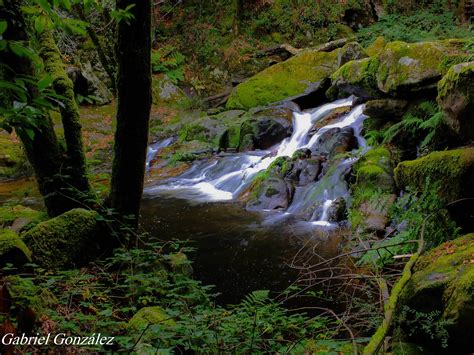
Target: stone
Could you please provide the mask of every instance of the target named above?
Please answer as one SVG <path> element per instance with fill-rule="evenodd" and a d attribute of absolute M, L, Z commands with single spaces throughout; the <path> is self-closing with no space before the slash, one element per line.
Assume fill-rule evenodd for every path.
<path fill-rule="evenodd" d="M 355 60 L 363 59 L 363 58 L 367 57 L 367 55 L 364 50 L 362 46 L 357 42 L 350 42 L 348 43 L 342 47 L 338 54 L 338 61 L 337 66 L 340 67 L 350 61 Z"/>
<path fill-rule="evenodd" d="M 438 84 L 438 95 L 437 100 L 445 115 L 447 124 L 459 135 L 466 140 L 474 140 L 474 62 L 470 62 L 452 66 L 447 73 Z"/>
<path fill-rule="evenodd" d="M 0 229 L 0 266 L 5 266 L 8 262 L 16 266 L 21 266 L 26 263 L 31 261 L 31 256 L 32 254 L 20 236 L 14 231 L 10 229 Z"/>
<path fill-rule="evenodd" d="M 82 264 L 90 260 L 100 249 L 97 245 L 100 241 L 99 235 L 100 231 L 98 220 L 100 215 L 97 212 L 78 208 L 69 211 L 54 218 L 38 224 L 23 235 L 25 243 L 29 246 L 33 253 L 33 258 L 44 267 L 51 269 L 61 268 L 75 266 Z"/>
<path fill-rule="evenodd" d="M 152 79 L 152 94 L 153 104 L 158 105 L 166 104 L 169 105 L 179 105 L 182 101 L 186 99 L 186 95 L 179 87 L 174 84 L 168 76 L 164 75 L 154 75 Z"/>
<path fill-rule="evenodd" d="M 290 187 L 284 179 L 276 177 L 270 177 L 263 179 L 256 179 L 255 186 L 252 190 L 253 197 L 246 203 L 246 209 L 250 211 L 259 210 L 265 210 L 286 209 L 289 205 L 291 198 L 291 194 Z"/>
<path fill-rule="evenodd" d="M 404 100 L 392 99 L 380 99 L 376 100 L 371 100 L 365 103 L 365 107 L 363 112 L 364 114 L 373 118 L 378 118 L 386 120 L 390 120 L 399 118 L 403 116 L 408 106 L 408 101 Z"/>
<path fill-rule="evenodd" d="M 387 42 L 386 42 L 384 37 L 380 36 L 376 38 L 372 44 L 367 47 L 365 51 L 370 57 L 375 57 L 381 54 L 384 49 Z"/>
<path fill-rule="evenodd" d="M 335 157 L 336 155 L 348 152 L 358 147 L 357 139 L 354 135 L 354 131 L 352 127 L 347 127 L 341 128 L 335 127 L 328 130 L 322 133 L 315 143 L 313 147 L 311 147 L 315 155 L 327 155 L 330 159 Z M 317 148 L 317 150 L 313 150 Z"/>

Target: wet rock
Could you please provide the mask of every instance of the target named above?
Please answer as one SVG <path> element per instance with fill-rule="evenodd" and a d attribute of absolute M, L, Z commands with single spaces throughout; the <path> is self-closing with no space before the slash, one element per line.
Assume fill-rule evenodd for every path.
<path fill-rule="evenodd" d="M 405 309 L 405 317 L 401 317 L 401 329 L 408 330 L 406 334 L 411 334 L 410 339 L 427 347 L 427 349 L 440 350 L 440 339 L 432 338 L 431 334 L 420 332 L 421 328 L 413 329 L 414 313 L 433 314 L 432 324 L 442 324 L 448 335 L 446 353 L 470 353 L 474 351 L 474 344 L 472 340 L 474 333 L 474 265 L 472 257 L 474 253 L 474 234 L 469 234 L 445 243 L 421 256 L 414 267 L 412 276 L 400 296 L 401 312 Z M 407 308 L 412 311 L 407 313 Z"/>
<path fill-rule="evenodd" d="M 438 84 L 438 96 L 437 101 L 445 113 L 446 121 L 451 128 L 459 135 L 465 139 L 470 140 L 474 140 L 474 121 L 473 117 L 474 113 L 474 62 L 460 64 L 453 66 Z"/>
<path fill-rule="evenodd" d="M 276 177 L 270 177 L 256 182 L 256 186 L 252 190 L 253 197 L 247 202 L 246 207 L 247 210 L 265 210 L 286 209 L 290 202 L 292 194 L 292 187 L 284 179 Z"/>
<path fill-rule="evenodd" d="M 396 200 L 396 195 L 392 194 L 387 195 L 380 195 L 373 199 L 365 201 L 359 205 L 358 210 L 362 217 L 363 218 L 364 230 L 370 232 L 376 232 L 378 233 L 383 232 L 390 222 L 389 213 L 390 208 Z"/>
<path fill-rule="evenodd" d="M 299 159 L 305 159 L 310 157 L 311 155 L 311 150 L 306 148 L 301 148 L 303 149 L 299 149 L 293 153 L 292 159 L 294 160 Z"/>
<path fill-rule="evenodd" d="M 356 177 L 356 185 L 365 188 L 372 188 L 379 189 L 384 192 L 392 192 L 394 188 L 393 170 L 390 152 L 387 148 L 383 147 L 369 150 L 363 157 L 361 157 L 354 167 L 354 173 Z"/>
<path fill-rule="evenodd" d="M 357 140 L 354 135 L 354 130 L 350 127 L 339 128 L 335 127 L 328 130 L 321 134 L 317 141 L 311 149 L 317 149 L 314 154 L 324 154 L 328 155 L 329 159 L 333 158 L 337 155 L 343 153 L 348 152 L 358 147 Z"/>
<path fill-rule="evenodd" d="M 322 169 L 322 159 L 314 158 L 306 159 L 298 162 L 298 168 L 299 172 L 297 181 L 299 186 L 304 186 L 309 184 L 317 180 L 320 173 Z"/>
<path fill-rule="evenodd" d="M 373 100 L 366 102 L 364 110 L 364 114 L 373 118 L 378 118 L 388 120 L 399 118 L 403 116 L 405 112 L 408 105 L 408 101 L 404 100 L 390 99 L 379 99 L 377 100 Z"/>
<path fill-rule="evenodd" d="M 86 262 L 90 258 L 97 253 L 98 249 L 96 244 L 98 241 L 98 236 L 100 231 L 97 212 L 83 209 L 74 209 L 59 216 L 41 223 L 25 233 L 23 236 L 25 243 L 29 246 L 33 253 L 34 258 L 37 262 L 45 267 L 52 269 L 72 266 Z"/>
<path fill-rule="evenodd" d="M 338 198 L 333 202 L 328 211 L 328 221 L 334 223 L 340 222 L 346 219 L 347 215 L 347 209 L 346 202 L 344 198 Z"/>

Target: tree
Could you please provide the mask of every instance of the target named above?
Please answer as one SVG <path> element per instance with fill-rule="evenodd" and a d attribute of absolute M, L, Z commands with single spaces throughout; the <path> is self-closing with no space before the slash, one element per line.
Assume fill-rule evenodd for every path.
<path fill-rule="evenodd" d="M 133 14 L 133 18 L 119 18 L 116 49 L 118 68 L 116 81 L 117 89 L 117 125 L 115 135 L 114 154 L 110 194 L 109 199 L 110 205 L 118 214 L 120 220 L 132 231 L 137 231 L 145 171 L 145 165 L 148 135 L 149 118 L 151 107 L 151 0 L 117 0 L 117 11 L 129 11 Z"/>
<path fill-rule="evenodd" d="M 75 207 L 82 206 L 89 200 L 89 186 L 85 172 L 85 161 L 82 148 L 81 131 L 72 89 L 72 83 L 66 76 L 54 41 L 50 35 L 45 34 L 42 54 L 46 71 L 53 75 L 36 80 L 37 71 L 33 64 L 34 55 L 28 45 L 29 41 L 26 23 L 21 9 L 22 1 L 12 0 L 4 0 L 0 8 L 0 20 L 7 25 L 2 37 L 6 45 L 0 53 L 0 60 L 4 65 L 1 72 L 3 86 L 14 89 L 10 94 L 4 95 L 3 100 L 7 108 L 3 110 L 3 118 L 2 127 L 10 130 L 14 128 L 23 144 L 28 159 L 32 166 L 49 215 L 56 216 Z M 67 152 L 62 152 L 57 139 L 49 112 L 54 108 L 50 101 L 59 102 L 67 147 Z M 58 93 L 44 90 L 52 83 Z"/>

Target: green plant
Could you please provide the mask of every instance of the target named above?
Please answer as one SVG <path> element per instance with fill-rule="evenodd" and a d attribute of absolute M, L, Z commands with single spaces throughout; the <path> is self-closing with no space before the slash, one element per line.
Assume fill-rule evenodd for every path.
<path fill-rule="evenodd" d="M 151 55 L 152 69 L 154 73 L 163 73 L 167 75 L 172 82 L 176 84 L 178 82 L 184 80 L 184 66 L 186 57 L 181 53 L 171 46 L 165 46 L 157 50 L 153 51 Z"/>

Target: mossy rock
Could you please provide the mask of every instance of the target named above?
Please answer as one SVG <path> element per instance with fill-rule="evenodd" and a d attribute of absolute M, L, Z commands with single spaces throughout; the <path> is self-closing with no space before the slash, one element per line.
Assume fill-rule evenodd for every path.
<path fill-rule="evenodd" d="M 347 94 L 353 94 L 361 98 L 367 99 L 370 98 L 378 98 L 382 94 L 378 91 L 376 83 L 376 76 L 379 65 L 379 60 L 376 58 L 365 58 L 363 59 L 351 61 L 345 64 L 334 73 L 331 75 L 332 86 L 337 88 L 340 92 L 344 92 Z"/>
<path fill-rule="evenodd" d="M 447 203 L 461 198 L 474 197 L 474 185 L 470 182 L 474 181 L 474 147 L 468 148 L 431 153 L 426 156 L 410 161 L 400 162 L 394 171 L 395 179 L 398 188 L 403 189 L 409 186 L 417 191 L 424 191 L 428 180 L 432 183 L 438 183 L 440 188 L 439 194 Z"/>
<path fill-rule="evenodd" d="M 444 41 L 409 43 L 399 41 L 391 42 L 386 45 L 383 51 L 378 57 L 380 64 L 377 73 L 377 85 L 379 90 L 388 95 L 393 96 L 406 96 L 436 88 L 436 84 L 440 80 L 443 73 L 442 63 L 447 60 L 450 56 L 456 56 L 462 53 L 462 42 L 451 40 Z"/>
<path fill-rule="evenodd" d="M 354 167 L 354 173 L 356 177 L 356 184 L 360 189 L 360 187 L 376 189 L 386 192 L 392 192 L 394 188 L 393 169 L 391 162 L 391 155 L 389 150 L 385 147 L 380 147 L 369 150 L 364 156 L 362 156 Z"/>
<path fill-rule="evenodd" d="M 306 50 L 283 62 L 274 65 L 266 69 L 240 84 L 234 89 L 229 98 L 226 105 L 228 109 L 238 108 L 239 109 L 247 109 L 268 104 L 315 91 L 322 81 L 330 76 L 332 72 L 337 69 L 337 65 L 339 49 L 329 52 L 320 52 L 313 50 Z"/>
<path fill-rule="evenodd" d="M 10 229 L 0 229 L 0 265 L 4 266 L 5 264 L 10 263 L 16 266 L 20 266 L 28 262 L 31 262 L 31 256 L 32 254 L 20 236 Z"/>
<path fill-rule="evenodd" d="M 11 226 L 17 220 L 24 220 L 25 222 L 24 226 L 27 227 L 34 225 L 47 219 L 47 213 L 38 211 L 21 205 L 16 205 L 10 206 L 4 205 L 6 206 L 0 206 L 0 225 L 7 226 Z"/>
<path fill-rule="evenodd" d="M 177 323 L 166 313 L 164 309 L 158 306 L 153 306 L 151 307 L 145 307 L 139 310 L 129 321 L 127 325 L 127 331 L 138 342 L 134 349 L 139 354 L 154 354 L 158 353 L 158 349 L 153 346 L 155 335 L 159 330 L 154 327 L 162 327 L 167 328 L 172 327 Z"/>
<path fill-rule="evenodd" d="M 367 54 L 361 45 L 357 42 L 349 42 L 342 47 L 338 54 L 338 61 L 337 66 L 340 67 L 350 61 L 355 60 L 363 59 L 363 58 L 367 57 Z"/>
<path fill-rule="evenodd" d="M 185 93 L 169 79 L 169 77 L 165 75 L 154 75 L 152 79 L 152 96 L 153 104 L 160 105 L 177 106 L 188 99 Z"/>
<path fill-rule="evenodd" d="M 465 353 L 471 353 L 474 349 L 473 339 L 474 335 L 474 235 L 472 233 L 440 245 L 421 256 L 413 269 L 413 274 L 409 282 L 405 287 L 400 297 L 401 303 L 406 308 L 425 314 L 433 312 L 439 316 L 433 322 L 441 322 L 449 334 L 448 343 L 450 351 L 461 350 Z M 429 336 L 417 334 L 420 340 L 429 346 L 433 346 L 432 341 Z M 402 329 L 407 320 L 402 319 Z"/>
<path fill-rule="evenodd" d="M 446 121 L 454 131 L 465 139 L 474 140 L 474 62 L 469 62 L 456 65 L 451 67 L 447 73 L 438 84 L 438 94 L 437 101 L 445 113 Z"/>
<path fill-rule="evenodd" d="M 97 244 L 100 231 L 98 222 L 99 216 L 98 212 L 82 209 L 74 209 L 59 216 L 39 224 L 24 234 L 24 240 L 33 252 L 33 258 L 40 264 L 47 268 L 54 269 L 58 268 L 69 267 L 88 262 L 98 251 Z"/>
<path fill-rule="evenodd" d="M 366 102 L 363 113 L 368 116 L 375 118 L 379 118 L 385 120 L 391 120 L 399 118 L 403 116 L 408 106 L 408 101 L 404 100 L 390 99 L 379 99 L 377 100 L 371 100 Z"/>
<path fill-rule="evenodd" d="M 387 43 L 384 37 L 380 36 L 376 38 L 372 44 L 367 47 L 365 51 L 370 57 L 375 57 L 381 54 L 383 51 Z"/>
<path fill-rule="evenodd" d="M 10 135 L 0 132 L 0 180 L 6 180 L 16 178 L 26 174 L 29 172 L 29 165 L 25 154 L 20 143 L 14 141 Z"/>

